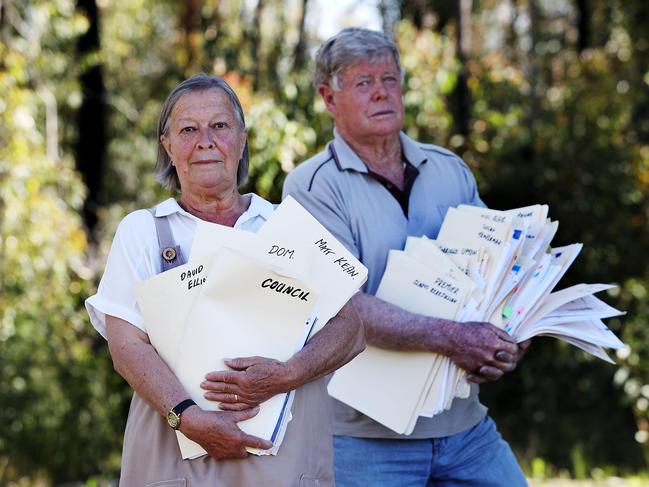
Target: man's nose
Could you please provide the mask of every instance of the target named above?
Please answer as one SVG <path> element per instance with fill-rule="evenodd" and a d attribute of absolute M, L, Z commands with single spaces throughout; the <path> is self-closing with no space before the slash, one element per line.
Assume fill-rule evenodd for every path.
<path fill-rule="evenodd" d="M 379 100 L 377 99 L 382 99 L 387 97 L 388 96 L 388 92 L 382 81 L 378 82 L 374 84 L 373 98 Z"/>

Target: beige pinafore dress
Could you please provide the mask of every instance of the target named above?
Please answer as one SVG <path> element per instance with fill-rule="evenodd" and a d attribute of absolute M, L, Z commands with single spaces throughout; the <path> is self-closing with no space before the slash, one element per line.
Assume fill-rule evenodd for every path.
<path fill-rule="evenodd" d="M 292 408 L 292 419 L 289 423 L 283 442 L 276 456 L 250 456 L 244 459 L 216 460 L 206 456 L 192 460 L 182 460 L 175 433 L 168 425 L 166 420 L 134 393 L 129 411 L 123 444 L 120 487 L 251 487 L 255 486 L 274 487 L 334 487 L 332 442 L 330 418 L 330 407 L 324 379 L 319 379 L 299 388 L 296 392 Z M 166 217 L 154 217 L 161 251 L 170 247 L 176 250 L 176 257 L 170 261 L 162 259 L 162 272 L 185 262 L 180 249 L 175 243 Z"/>

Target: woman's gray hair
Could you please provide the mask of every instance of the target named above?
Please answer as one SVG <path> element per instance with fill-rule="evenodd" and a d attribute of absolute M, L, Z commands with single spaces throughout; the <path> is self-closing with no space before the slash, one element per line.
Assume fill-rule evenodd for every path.
<path fill-rule="evenodd" d="M 390 55 L 394 58 L 395 62 L 401 76 L 403 76 L 399 53 L 395 44 L 391 39 L 381 32 L 360 28 L 345 28 L 325 42 L 318 50 L 316 56 L 315 81 L 316 86 L 320 84 L 326 84 L 336 91 L 340 90 L 338 75 L 346 68 L 361 61 L 371 61 Z"/>
<path fill-rule="evenodd" d="M 241 104 L 234 90 L 222 79 L 216 76 L 210 76 L 204 73 L 200 73 L 183 81 L 172 90 L 163 104 L 161 110 L 157 128 L 158 143 L 155 170 L 156 179 L 166 189 L 180 190 L 180 182 L 175 168 L 161 141 L 161 136 L 168 136 L 169 120 L 173 109 L 178 100 L 187 93 L 204 91 L 212 89 L 220 89 L 225 93 L 232 104 L 236 118 L 242 130 L 245 130 L 245 119 Z M 248 176 L 249 156 L 248 141 L 246 140 L 242 156 L 237 169 L 237 183 L 239 187 L 245 183 Z"/>

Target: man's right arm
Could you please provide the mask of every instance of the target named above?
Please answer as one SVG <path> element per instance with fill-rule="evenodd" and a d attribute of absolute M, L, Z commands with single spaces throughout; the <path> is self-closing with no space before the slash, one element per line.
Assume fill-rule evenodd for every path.
<path fill-rule="evenodd" d="M 367 343 L 382 348 L 394 350 L 413 350 L 434 352 L 447 356 L 457 365 L 469 373 L 468 379 L 477 383 L 498 379 L 506 372 L 512 371 L 530 342 L 517 346 L 507 333 L 488 323 L 467 322 L 463 323 L 428 317 L 410 312 L 365 293 L 358 293 L 353 299 L 357 311 L 364 325 Z M 306 171 L 290 173 L 284 185 L 283 196 L 291 195 L 317 219 L 351 252 L 358 257 L 359 253 L 350 229 L 343 215 L 337 209 L 343 202 L 335 201 L 334 190 L 327 195 L 323 194 L 327 181 L 318 180 L 316 185 L 310 184 L 311 175 Z"/>
<path fill-rule="evenodd" d="M 428 351 L 447 356 L 458 366 L 469 373 L 468 379 L 477 383 L 498 379 L 505 373 L 513 370 L 529 342 L 519 347 L 508 334 L 490 323 L 478 322 L 459 322 L 434 318 L 412 313 L 366 293 L 359 293 L 352 299 L 364 324 L 367 343 L 381 348 L 405 351 Z"/>

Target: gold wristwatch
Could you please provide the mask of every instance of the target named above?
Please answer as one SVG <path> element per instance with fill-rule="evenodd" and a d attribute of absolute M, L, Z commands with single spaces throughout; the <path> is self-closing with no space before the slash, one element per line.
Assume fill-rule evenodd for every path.
<path fill-rule="evenodd" d="M 181 402 L 170 410 L 167 414 L 167 421 L 170 427 L 175 430 L 179 429 L 181 421 L 181 415 L 184 410 L 191 406 L 196 404 L 192 399 L 186 399 Z"/>

